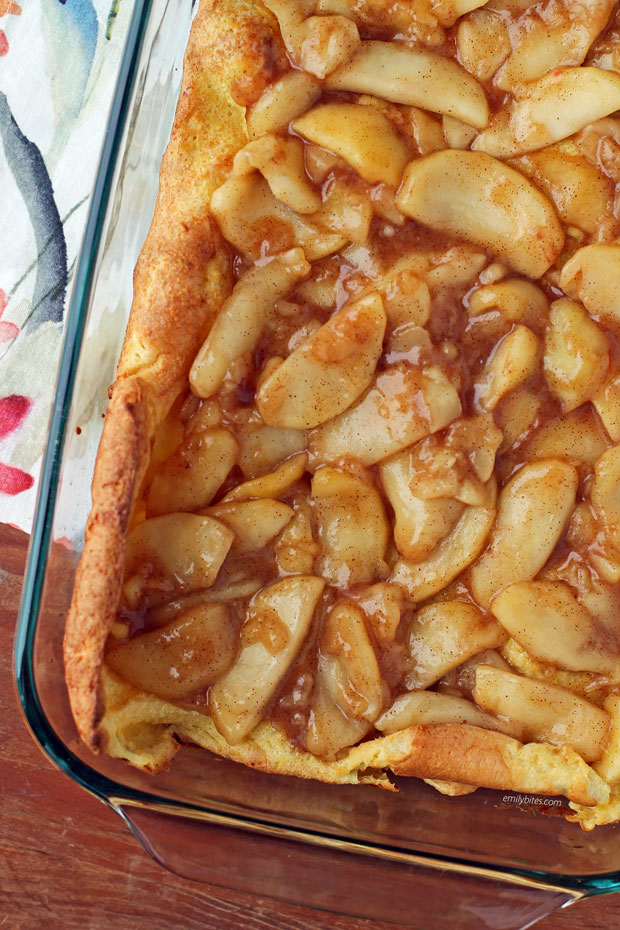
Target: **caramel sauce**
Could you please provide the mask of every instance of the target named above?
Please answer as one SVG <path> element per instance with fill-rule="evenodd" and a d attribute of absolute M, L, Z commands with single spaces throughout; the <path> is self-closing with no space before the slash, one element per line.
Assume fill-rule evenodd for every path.
<path fill-rule="evenodd" d="M 241 631 L 241 635 L 244 645 L 251 645 L 259 643 L 272 655 L 277 655 L 285 648 L 289 641 L 290 637 L 289 629 L 281 620 L 275 609 L 263 609 L 256 611 L 251 608 L 247 619 Z"/>

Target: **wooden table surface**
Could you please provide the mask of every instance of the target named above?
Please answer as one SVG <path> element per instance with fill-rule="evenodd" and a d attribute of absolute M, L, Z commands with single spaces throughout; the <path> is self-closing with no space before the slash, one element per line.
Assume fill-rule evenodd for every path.
<path fill-rule="evenodd" d="M 398 930 L 397 925 L 340 917 L 185 880 L 164 870 L 149 859 L 118 817 L 51 766 L 31 738 L 19 713 L 12 674 L 12 641 L 28 539 L 25 534 L 0 524 L 0 833 L 0 929 L 7 930 L 135 930 L 144 926 L 151 930 L 362 930 Z M 591 899 L 547 917 L 536 926 L 542 930 L 596 930 L 620 925 L 620 895 Z"/>

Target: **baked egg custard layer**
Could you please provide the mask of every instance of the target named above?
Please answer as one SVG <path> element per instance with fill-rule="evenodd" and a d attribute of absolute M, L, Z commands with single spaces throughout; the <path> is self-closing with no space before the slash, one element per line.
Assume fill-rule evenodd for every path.
<path fill-rule="evenodd" d="M 192 27 L 177 115 L 162 168 L 155 218 L 135 271 L 134 302 L 93 479 L 93 503 L 65 635 L 66 678 L 75 720 L 85 744 L 151 772 L 166 767 L 183 741 L 261 770 L 330 782 L 393 787 L 387 772 L 424 779 L 445 794 L 458 795 L 483 787 L 568 798 L 571 818 L 587 829 L 620 819 L 620 302 L 620 15 L 615 0 L 265 0 L 203 0 Z"/>

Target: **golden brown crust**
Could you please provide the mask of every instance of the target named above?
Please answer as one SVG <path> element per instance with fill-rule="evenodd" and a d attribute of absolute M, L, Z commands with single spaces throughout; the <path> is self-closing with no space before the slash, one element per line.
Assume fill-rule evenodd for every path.
<path fill-rule="evenodd" d="M 100 682 L 104 648 L 109 629 L 115 617 L 120 593 L 127 531 L 138 488 L 148 459 L 150 442 L 143 383 L 137 377 L 116 383 L 113 390 L 93 480 L 93 504 L 85 532 L 86 542 L 84 553 L 77 570 L 72 602 L 66 625 L 64 644 L 65 671 L 71 706 L 81 737 L 95 751 L 99 745 L 98 728 L 103 709 L 100 697 Z"/>
<path fill-rule="evenodd" d="M 334 761 L 326 761 L 294 745 L 274 723 L 265 720 L 240 744 L 231 747 L 221 735 L 210 717 L 196 711 L 178 707 L 153 695 L 138 691 L 105 667 L 104 680 L 107 710 L 102 724 L 107 753 L 150 771 L 157 771 L 167 766 L 177 747 L 176 740 L 193 743 L 214 753 L 263 771 L 340 784 L 372 784 L 384 788 L 392 787 L 385 770 L 407 776 L 430 777 L 431 772 L 439 782 L 465 782 L 468 778 L 478 786 L 531 794 L 564 795 L 575 802 L 587 806 L 606 804 L 609 798 L 609 786 L 568 746 L 559 747 L 535 743 L 523 744 L 503 734 L 463 724 L 446 724 L 412 727 L 366 741 L 343 752 Z"/>
<path fill-rule="evenodd" d="M 447 726 L 441 729 L 430 727 L 420 730 L 418 738 L 412 745 L 410 755 L 392 767 L 395 775 L 437 778 L 445 780 L 479 784 L 480 773 L 484 773 L 485 787 L 510 788 L 510 772 L 505 760 L 503 752 L 510 738 L 492 731 L 482 731 L 466 725 L 450 726 L 449 731 Z"/>
<path fill-rule="evenodd" d="M 522 745 L 516 740 L 502 733 L 464 724 L 447 724 L 412 728 L 416 734 L 412 741 L 409 755 L 389 766 L 396 775 L 433 778 L 494 789 L 542 794 L 562 794 L 584 805 L 593 805 L 607 794 L 604 784 L 577 754 L 567 747 L 555 747 L 533 743 Z"/>
<path fill-rule="evenodd" d="M 207 212 L 211 193 L 223 180 L 234 152 L 247 140 L 244 109 L 233 100 L 233 93 L 259 93 L 278 65 L 281 50 L 273 18 L 261 5 L 245 0 L 205 0 L 195 18 L 184 68 L 183 89 L 169 145 L 163 160 L 154 219 L 135 271 L 132 311 L 108 411 L 92 486 L 93 504 L 85 535 L 85 546 L 78 570 L 64 640 L 66 675 L 71 705 L 81 737 L 95 751 L 101 747 L 98 729 L 102 711 L 100 676 L 105 642 L 118 605 L 129 519 L 148 461 L 154 432 L 185 383 L 190 364 L 221 304 L 233 287 L 230 251 Z"/>

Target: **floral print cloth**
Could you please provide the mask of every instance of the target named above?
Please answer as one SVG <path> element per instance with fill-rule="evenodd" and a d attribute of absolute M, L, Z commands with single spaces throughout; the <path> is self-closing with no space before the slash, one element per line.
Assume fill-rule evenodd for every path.
<path fill-rule="evenodd" d="M 31 530 L 37 485 L 55 383 L 63 324 L 95 174 L 133 0 L 0 0 L 0 521 Z"/>

